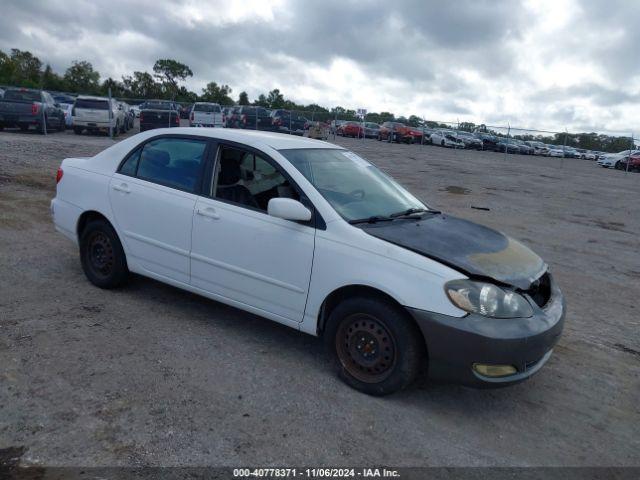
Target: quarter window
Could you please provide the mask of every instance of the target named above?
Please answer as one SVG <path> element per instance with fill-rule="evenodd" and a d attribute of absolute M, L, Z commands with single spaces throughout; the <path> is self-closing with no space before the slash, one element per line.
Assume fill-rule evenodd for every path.
<path fill-rule="evenodd" d="M 142 179 L 187 191 L 194 192 L 200 175 L 206 145 L 206 141 L 181 138 L 161 138 L 145 144 L 138 161 L 137 176 Z"/>
<path fill-rule="evenodd" d="M 131 154 L 120 168 L 119 173 L 131 176 L 135 176 L 139 161 L 142 148 L 139 148 Z"/>

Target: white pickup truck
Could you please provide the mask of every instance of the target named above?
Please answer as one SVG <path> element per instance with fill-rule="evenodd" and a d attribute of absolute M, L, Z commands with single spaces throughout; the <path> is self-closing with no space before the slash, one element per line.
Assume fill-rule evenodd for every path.
<path fill-rule="evenodd" d="M 81 95 L 76 98 L 72 111 L 73 123 L 73 129 L 76 134 L 81 134 L 85 129 L 90 132 L 105 132 L 108 136 L 111 126 L 113 137 L 125 132 L 125 112 L 121 104 L 115 100 L 107 97 L 83 96 Z"/>
<path fill-rule="evenodd" d="M 193 106 L 189 118 L 189 123 L 190 127 L 202 126 L 203 127 L 223 127 L 223 114 L 220 105 L 216 103 L 196 102 Z"/>

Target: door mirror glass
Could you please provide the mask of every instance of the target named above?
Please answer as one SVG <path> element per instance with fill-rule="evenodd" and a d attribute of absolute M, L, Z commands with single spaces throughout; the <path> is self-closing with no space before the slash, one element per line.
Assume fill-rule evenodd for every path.
<path fill-rule="evenodd" d="M 309 221 L 311 218 L 311 211 L 300 202 L 290 198 L 272 198 L 268 203 L 268 215 L 292 221 Z"/>

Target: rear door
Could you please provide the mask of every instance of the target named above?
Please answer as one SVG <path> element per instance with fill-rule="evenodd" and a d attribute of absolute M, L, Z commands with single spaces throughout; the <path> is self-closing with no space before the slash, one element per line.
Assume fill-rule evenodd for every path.
<path fill-rule="evenodd" d="M 160 136 L 147 142 L 128 156 L 110 182 L 109 195 L 116 223 L 126 245 L 128 256 L 142 271 L 185 284 L 189 283 L 192 220 L 203 169 L 208 155 L 208 141 L 199 137 L 185 136 Z"/>

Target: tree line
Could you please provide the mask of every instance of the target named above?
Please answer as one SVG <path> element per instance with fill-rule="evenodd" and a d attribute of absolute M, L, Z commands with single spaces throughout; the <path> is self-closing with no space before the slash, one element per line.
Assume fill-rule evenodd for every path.
<path fill-rule="evenodd" d="M 182 103 L 192 103 L 198 101 L 214 102 L 223 105 L 251 105 L 274 109 L 298 110 L 312 115 L 315 120 L 329 120 L 335 118 L 358 121 L 356 111 L 339 106 L 328 109 L 317 104 L 302 105 L 286 98 L 277 88 L 250 101 L 246 91 L 239 92 L 237 99 L 232 98 L 232 89 L 227 85 L 209 81 L 199 94 L 189 90 L 181 83 L 194 74 L 190 67 L 174 59 L 158 59 L 154 64 L 151 72 L 134 71 L 131 75 L 125 75 L 119 80 L 109 77 L 102 80 L 99 72 L 95 70 L 91 62 L 84 60 L 74 60 L 62 74 L 55 72 L 49 64 L 45 64 L 36 56 L 26 50 L 12 49 L 7 54 L 0 49 L 0 85 L 27 87 L 59 92 L 105 95 L 110 91 L 112 96 L 122 99 L 159 99 L 172 100 Z M 571 146 L 585 149 L 612 152 L 628 149 L 632 140 L 628 137 L 615 137 L 592 132 L 573 134 L 557 133 L 553 135 L 512 135 L 516 139 L 541 141 L 545 143 Z M 467 131 L 483 131 L 506 137 L 506 133 L 492 131 L 483 126 L 465 121 L 456 125 L 429 121 L 415 115 L 397 117 L 391 112 L 368 112 L 365 120 L 379 124 L 388 121 L 397 121 L 414 127 L 445 128 L 457 128 Z"/>

